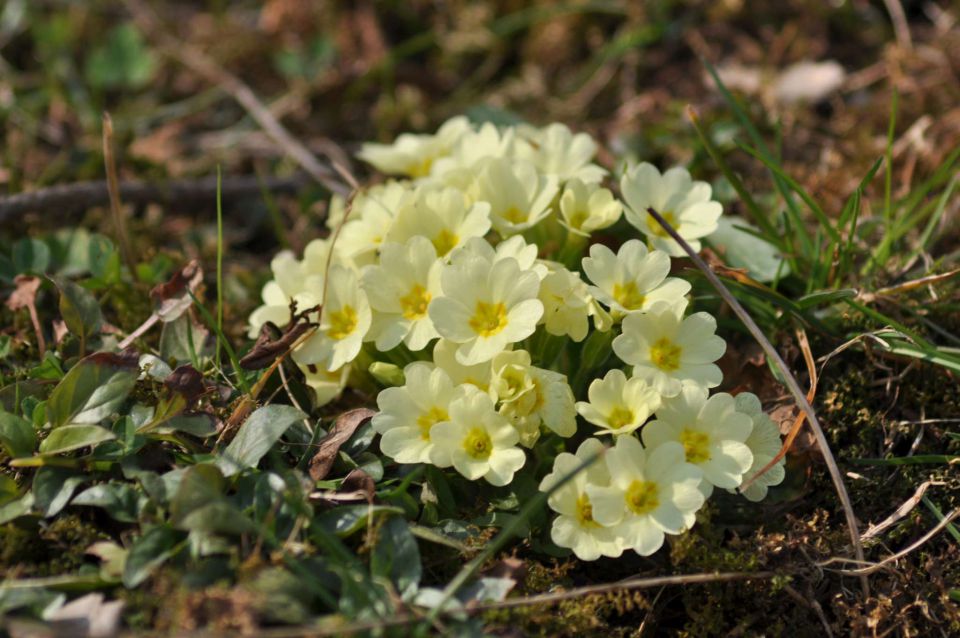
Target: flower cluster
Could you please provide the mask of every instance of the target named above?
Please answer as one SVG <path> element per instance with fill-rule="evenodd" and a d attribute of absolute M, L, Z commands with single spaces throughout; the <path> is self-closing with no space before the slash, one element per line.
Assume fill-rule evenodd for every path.
<path fill-rule="evenodd" d="M 753 395 L 710 394 L 723 380 L 717 362 L 727 347 L 707 312 L 688 312 L 690 283 L 671 274 L 672 259 L 685 253 L 649 216 L 648 207 L 657 210 L 695 250 L 715 228 L 722 211 L 708 184 L 692 180 L 685 168 L 661 172 L 647 162 L 628 168 L 620 178 L 621 199 L 603 185 L 608 173 L 594 162 L 598 146 L 591 137 L 555 123 L 546 127 L 475 125 L 458 116 L 431 135 L 401 135 L 392 145 L 365 144 L 359 156 L 391 179 L 358 192 L 350 202 L 333 201 L 328 219 L 331 237 L 310 242 L 301 259 L 286 251 L 272 261 L 273 279 L 262 290 L 263 305 L 249 317 L 252 336 L 267 322 L 280 326 L 304 317 L 314 328 L 292 353 L 319 405 L 334 400 L 347 384 L 388 368 L 394 384 L 379 391 L 373 424 L 383 453 L 401 464 L 428 463 L 495 486 L 506 486 L 527 464 L 529 450 L 543 441 L 542 454 L 556 454 L 552 471 L 539 483 L 556 515 L 551 532 L 552 540 L 587 561 L 632 549 L 645 556 L 661 548 L 666 534 L 678 534 L 694 525 L 696 513 L 716 487 L 734 491 L 776 456 L 780 435 Z M 782 461 L 742 493 L 759 501 L 784 476 Z M 640 233 L 624 241 L 612 241 L 632 228 Z M 594 240 L 605 228 L 604 243 Z"/>

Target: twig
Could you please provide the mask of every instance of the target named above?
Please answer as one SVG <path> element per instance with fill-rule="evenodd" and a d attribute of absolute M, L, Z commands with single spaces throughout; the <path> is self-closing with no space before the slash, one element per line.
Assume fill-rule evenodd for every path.
<path fill-rule="evenodd" d="M 348 170 L 328 154 L 332 169 L 322 164 L 304 145 L 294 138 L 261 102 L 249 86 L 236 76 L 227 71 L 203 51 L 188 43 L 180 41 L 166 33 L 152 9 L 143 0 L 126 0 L 126 4 L 137 24 L 144 33 L 151 34 L 161 43 L 162 51 L 231 95 L 281 148 L 309 174 L 329 190 L 346 197 L 360 185 Z"/>
<path fill-rule="evenodd" d="M 134 281 L 138 280 L 136 264 L 126 225 L 119 188 L 119 178 L 113 148 L 113 129 L 112 120 L 109 113 L 104 112 L 102 120 L 102 142 L 107 181 L 110 209 L 117 240 L 124 260 Z"/>
<path fill-rule="evenodd" d="M 913 50 L 912 40 L 907 20 L 903 7 L 899 0 L 884 0 L 884 4 L 890 16 L 894 29 L 896 39 L 898 44 L 907 51 Z"/>
<path fill-rule="evenodd" d="M 925 492 L 931 485 L 941 486 L 946 484 L 940 481 L 925 481 L 916 490 L 913 496 L 902 504 L 884 520 L 876 525 L 870 525 L 860 538 L 866 540 L 879 535 L 895 523 L 907 515 L 921 500 Z"/>
<path fill-rule="evenodd" d="M 51 218 L 64 216 L 70 213 L 109 204 L 110 196 L 107 180 L 99 181 L 85 181 L 45 188 L 35 191 L 0 197 L 0 224 L 16 218 L 30 212 L 37 212 Z M 216 194 L 216 176 L 198 179 L 171 180 L 167 182 L 121 181 L 118 186 L 119 197 L 123 201 L 134 204 L 158 203 L 165 204 L 175 203 L 179 205 L 196 202 L 212 202 Z M 295 193 L 309 182 L 309 177 L 304 172 L 288 177 L 267 177 L 260 180 L 255 176 L 224 177 L 222 191 L 225 200 L 256 195 L 265 190 L 272 192 Z"/>
<path fill-rule="evenodd" d="M 656 587 L 750 580 L 767 580 L 783 574 L 782 572 L 763 571 L 755 572 L 706 573 L 634 579 L 581 587 L 565 591 L 549 593 L 482 604 L 471 609 L 484 610 L 509 608 L 533 605 L 554 603 L 589 595 L 628 590 L 646 589 Z"/>
<path fill-rule="evenodd" d="M 957 508 L 945 517 L 934 527 L 922 537 L 904 549 L 876 563 L 869 564 L 858 569 L 848 570 L 836 570 L 840 573 L 846 575 L 866 576 L 880 570 L 889 563 L 894 562 L 908 555 L 916 550 L 938 534 L 960 515 L 960 508 Z M 835 558 L 819 564 L 820 567 L 824 567 L 829 564 L 837 562 L 853 562 L 845 559 Z"/>
<path fill-rule="evenodd" d="M 813 431 L 843 508 L 851 540 L 857 560 L 864 561 L 864 554 L 857 523 L 848 492 L 826 437 L 813 409 L 800 387 L 798 382 L 776 349 L 770 342 L 747 312 L 702 259 L 665 219 L 651 207 L 646 210 L 658 223 L 683 249 L 745 326 L 761 347 L 768 358 L 773 361 L 782 373 L 785 383 L 806 417 Z M 861 575 L 861 583 L 865 596 L 869 596 L 869 584 L 865 575 Z"/>

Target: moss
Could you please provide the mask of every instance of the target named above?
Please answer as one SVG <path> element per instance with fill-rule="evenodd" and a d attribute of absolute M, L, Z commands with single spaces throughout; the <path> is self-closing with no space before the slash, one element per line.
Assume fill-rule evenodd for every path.
<path fill-rule="evenodd" d="M 7 574 L 16 574 L 20 577 L 39 577 L 75 573 L 81 566 L 95 562 L 84 553 L 95 542 L 111 538 L 93 524 L 74 514 L 65 514 L 49 522 L 42 521 L 36 522 L 26 519 L 0 527 L 0 536 L 5 540 L 0 546 L 0 570 Z"/>

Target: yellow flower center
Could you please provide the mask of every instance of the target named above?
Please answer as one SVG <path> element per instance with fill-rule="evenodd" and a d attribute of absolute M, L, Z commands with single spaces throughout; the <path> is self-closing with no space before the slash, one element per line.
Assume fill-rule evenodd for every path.
<path fill-rule="evenodd" d="M 587 211 L 582 210 L 578 210 L 571 215 L 568 222 L 571 227 L 575 229 L 580 230 L 583 224 L 586 220 L 588 216 Z"/>
<path fill-rule="evenodd" d="M 502 217 L 513 224 L 519 224 L 527 221 L 528 215 L 515 206 L 512 206 L 502 213 Z"/>
<path fill-rule="evenodd" d="M 489 303 L 478 301 L 475 310 L 473 317 L 469 320 L 469 324 L 473 331 L 479 335 L 485 337 L 493 336 L 503 330 L 507 324 L 507 314 L 506 309 L 503 303 Z"/>
<path fill-rule="evenodd" d="M 433 157 L 427 157 L 418 163 L 411 165 L 408 170 L 411 177 L 419 178 L 428 176 L 431 170 L 433 161 Z"/>
<path fill-rule="evenodd" d="M 445 409 L 435 406 L 427 412 L 418 417 L 417 422 L 421 434 L 421 438 L 426 441 L 430 441 L 430 431 L 433 425 L 439 422 L 449 420 L 449 415 Z"/>
<path fill-rule="evenodd" d="M 656 482 L 635 480 L 629 486 L 625 494 L 625 500 L 628 507 L 631 511 L 638 515 L 646 514 L 656 509 L 659 504 L 659 488 Z"/>
<path fill-rule="evenodd" d="M 493 444 L 489 435 L 486 430 L 480 427 L 474 427 L 468 433 L 463 442 L 463 447 L 466 453 L 472 458 L 476 460 L 485 460 L 489 458 L 493 449 Z"/>
<path fill-rule="evenodd" d="M 444 228 L 431 240 L 437 252 L 438 257 L 442 257 L 449 253 L 459 242 L 459 236 L 455 233 L 448 229 Z"/>
<path fill-rule="evenodd" d="M 686 461 L 690 463 L 697 464 L 710 460 L 711 456 L 709 449 L 710 441 L 709 435 L 703 432 L 684 429 L 681 433 L 679 439 L 685 450 Z"/>
<path fill-rule="evenodd" d="M 649 226 L 654 234 L 659 237 L 668 238 L 670 236 L 666 230 L 658 223 L 654 220 L 651 219 Z M 673 228 L 679 230 L 677 227 L 677 222 L 674 213 L 671 211 L 666 211 L 661 213 L 660 212 L 662 218 Z"/>
<path fill-rule="evenodd" d="M 618 429 L 632 423 L 634 419 L 634 413 L 628 407 L 617 405 L 610 413 L 607 419 L 612 429 Z"/>
<path fill-rule="evenodd" d="M 676 370 L 680 367 L 680 359 L 682 352 L 682 348 L 665 337 L 661 337 L 650 347 L 650 356 L 652 363 L 662 370 L 668 372 Z"/>
<path fill-rule="evenodd" d="M 624 284 L 615 283 L 613 289 L 613 297 L 621 306 L 627 310 L 638 310 L 644 305 L 645 297 L 638 289 L 635 283 L 631 281 Z"/>
<path fill-rule="evenodd" d="M 581 493 L 576 502 L 576 518 L 579 524 L 584 527 L 599 527 L 599 524 L 593 519 L 592 510 L 592 505 L 586 493 Z"/>
<path fill-rule="evenodd" d="M 356 329 L 358 322 L 358 316 L 356 311 L 351 305 L 345 305 L 341 309 L 331 312 L 329 316 L 330 327 L 327 334 L 334 340 L 340 340 L 350 335 Z"/>
<path fill-rule="evenodd" d="M 421 284 L 416 284 L 411 288 L 409 293 L 399 299 L 402 311 L 402 315 L 409 320 L 416 320 L 426 316 L 428 305 L 431 299 L 431 295 Z"/>

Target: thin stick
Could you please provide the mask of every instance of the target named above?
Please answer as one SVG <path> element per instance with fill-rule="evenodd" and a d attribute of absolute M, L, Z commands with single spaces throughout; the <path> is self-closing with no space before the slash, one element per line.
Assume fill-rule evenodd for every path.
<path fill-rule="evenodd" d="M 858 526 L 848 492 L 826 437 L 811 405 L 804 394 L 798 382 L 776 349 L 770 342 L 747 312 L 702 259 L 665 219 L 651 207 L 646 210 L 658 223 L 683 249 L 741 321 L 759 344 L 768 358 L 773 361 L 781 372 L 789 390 L 804 413 L 814 433 L 844 511 L 849 533 L 857 561 L 864 561 L 864 555 Z M 869 585 L 866 575 L 861 575 L 861 583 L 865 596 L 869 596 Z"/>
<path fill-rule="evenodd" d="M 55 220 L 68 214 L 110 204 L 110 190 L 106 180 L 94 181 L 84 181 L 44 188 L 35 191 L 0 197 L 0 224 L 19 218 L 26 213 L 35 212 L 43 214 L 45 219 Z M 176 203 L 179 207 L 189 203 L 208 203 L 216 195 L 217 181 L 216 176 L 197 179 L 186 179 L 163 182 L 148 182 L 137 180 L 120 181 L 118 187 L 120 200 L 133 204 L 159 203 L 164 204 Z M 306 173 L 298 173 L 289 177 L 266 177 L 261 180 L 254 176 L 228 176 L 223 178 L 222 193 L 224 201 L 258 195 L 264 190 L 276 193 L 295 193 L 308 183 L 309 179 Z"/>
<path fill-rule="evenodd" d="M 123 214 L 119 188 L 119 182 L 115 158 L 113 152 L 113 131 L 112 120 L 109 113 L 104 112 L 102 122 L 102 138 L 104 159 L 106 171 L 110 208 L 117 240 L 124 260 L 134 280 L 138 280 L 136 265 L 126 226 L 126 221 Z"/>
<path fill-rule="evenodd" d="M 359 184 L 352 174 L 335 159 L 327 155 L 333 169 L 320 163 L 310 150 L 292 136 L 257 97 L 250 87 L 239 78 L 224 69 L 209 56 L 193 45 L 180 41 L 166 33 L 152 9 L 141 0 L 127 0 L 126 4 L 142 32 L 152 34 L 160 41 L 163 52 L 231 95 L 281 148 L 308 173 L 329 190 L 345 197 L 358 188 Z"/>
<path fill-rule="evenodd" d="M 840 574 L 851 575 L 855 575 L 863 577 L 878 571 L 888 564 L 896 561 L 912 553 L 938 534 L 960 515 L 960 508 L 957 508 L 945 517 L 934 527 L 918 540 L 899 552 L 896 553 L 877 563 L 873 563 L 861 568 L 852 570 L 838 570 Z M 844 559 L 834 559 L 818 564 L 822 567 L 831 562 L 840 562 Z"/>

